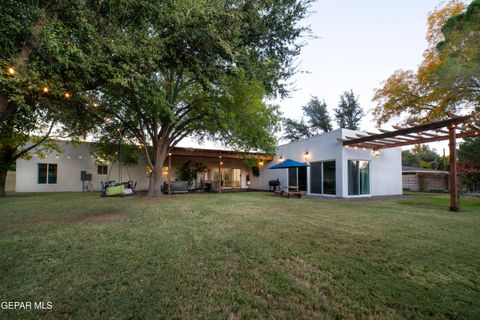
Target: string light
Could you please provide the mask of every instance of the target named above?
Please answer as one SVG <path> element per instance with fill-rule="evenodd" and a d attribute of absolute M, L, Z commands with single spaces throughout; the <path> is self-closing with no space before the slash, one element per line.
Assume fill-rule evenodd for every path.
<path fill-rule="evenodd" d="M 71 95 L 69 92 L 65 92 L 64 95 L 65 98 L 68 99 L 72 96 Z"/>
<path fill-rule="evenodd" d="M 42 89 L 43 94 L 44 93 L 48 93 L 49 92 L 49 88 L 46 86 L 45 85 Z"/>
<path fill-rule="evenodd" d="M 96 107 L 94 108 L 98 107 L 98 104 L 97 103 L 93 103 L 93 107 Z"/>
<path fill-rule="evenodd" d="M 9 67 L 8 66 L 7 71 L 8 74 L 13 76 L 13 74 L 14 76 L 16 72 L 14 68 L 13 67 Z"/>

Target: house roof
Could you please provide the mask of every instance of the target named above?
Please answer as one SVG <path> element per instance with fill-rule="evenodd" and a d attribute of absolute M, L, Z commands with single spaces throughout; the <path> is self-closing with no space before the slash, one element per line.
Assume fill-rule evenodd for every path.
<path fill-rule="evenodd" d="M 440 174 L 449 174 L 449 172 L 447 171 L 438 170 L 434 169 L 426 168 L 415 167 L 407 166 L 402 166 L 402 173 L 421 173 Z"/>
<path fill-rule="evenodd" d="M 192 148 L 178 147 L 174 147 L 171 151 L 172 156 L 178 156 L 201 157 L 214 158 L 235 159 L 242 159 L 251 157 L 256 158 L 267 161 L 271 161 L 273 158 L 272 156 L 265 153 L 257 152 L 241 152 L 228 150 L 210 149 Z"/>

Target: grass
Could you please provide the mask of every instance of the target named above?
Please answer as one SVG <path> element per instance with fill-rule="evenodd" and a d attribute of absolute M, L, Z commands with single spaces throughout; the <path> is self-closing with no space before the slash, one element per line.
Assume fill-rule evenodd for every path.
<path fill-rule="evenodd" d="M 102 199 L 91 193 L 17 195 L 0 199 L 0 301 L 52 301 L 52 310 L 0 310 L 0 319 L 174 319 L 327 318 L 419 319 L 424 318 L 451 319 L 455 318 L 476 319 L 480 317 L 480 198 L 463 198 L 461 213 L 448 213 L 448 195 L 420 194 L 399 199 L 376 201 L 344 201 L 320 199 L 291 199 L 274 197 L 267 193 L 246 193 L 179 195 L 153 200 L 139 197 Z M 91 223 L 85 217 L 113 213 L 127 214 L 130 219 Z"/>

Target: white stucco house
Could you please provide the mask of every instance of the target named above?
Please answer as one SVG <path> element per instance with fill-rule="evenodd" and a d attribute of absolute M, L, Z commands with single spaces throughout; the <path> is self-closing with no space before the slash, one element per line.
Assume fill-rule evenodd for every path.
<path fill-rule="evenodd" d="M 374 155 L 371 149 L 351 148 L 344 147 L 339 140 L 347 136 L 351 136 L 358 132 L 344 129 L 339 129 L 331 132 L 279 146 L 274 157 L 259 153 L 249 154 L 260 159 L 257 167 L 249 167 L 243 159 L 245 155 L 231 151 L 188 148 L 174 148 L 171 157 L 171 180 L 176 180 L 178 169 L 184 162 L 190 160 L 204 164 L 207 169 L 199 175 L 198 182 L 200 186 L 209 181 L 217 182 L 220 171 L 223 189 L 241 189 L 268 190 L 270 180 L 279 180 L 282 187 L 294 186 L 310 195 L 320 195 L 347 198 L 394 195 L 402 195 L 401 149 L 397 148 L 383 150 Z M 137 190 L 147 190 L 149 183 L 149 174 L 145 160 L 140 158 L 137 165 L 119 168 L 118 163 L 100 163 L 90 152 L 90 143 L 82 143 L 74 145 L 67 142 L 62 142 L 63 153 L 51 153 L 43 158 L 36 156 L 29 160 L 17 159 L 16 192 L 48 192 L 81 191 L 84 186 L 80 178 L 82 171 L 92 175 L 86 186 L 90 190 L 100 190 L 102 181 L 112 180 L 119 181 L 137 181 Z M 270 167 L 287 159 L 308 163 L 309 167 L 271 170 Z M 165 163 L 163 174 L 165 181 L 168 177 L 168 164 Z"/>

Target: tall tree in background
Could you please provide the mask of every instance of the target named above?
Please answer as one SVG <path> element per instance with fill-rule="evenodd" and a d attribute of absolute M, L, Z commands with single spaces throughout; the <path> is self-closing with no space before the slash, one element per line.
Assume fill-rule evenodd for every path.
<path fill-rule="evenodd" d="M 480 100 L 480 0 L 472 1 L 466 10 L 462 1 L 452 0 L 442 7 L 436 9 L 428 16 L 428 23 L 427 40 L 429 45 L 424 54 L 424 60 L 416 72 L 409 70 L 398 70 L 384 82 L 382 87 L 376 90 L 373 100 L 377 102 L 374 114 L 378 124 L 384 123 L 391 119 L 406 116 L 406 121 L 412 123 L 442 119 L 453 113 L 468 112 L 474 112 Z"/>
<path fill-rule="evenodd" d="M 428 145 L 416 145 L 410 150 L 406 150 L 402 151 L 402 165 L 407 166 L 426 168 L 439 169 L 443 168 L 443 163 L 440 156 L 437 153 L 435 149 L 431 149 Z"/>
<path fill-rule="evenodd" d="M 307 105 L 303 107 L 303 111 L 305 116 L 307 117 L 310 129 L 314 134 L 318 134 L 322 132 L 327 132 L 332 131 L 331 119 L 329 115 L 325 101 L 320 101 L 317 96 L 312 96 L 311 100 L 309 101 Z"/>
<path fill-rule="evenodd" d="M 283 121 L 283 127 L 284 133 L 283 138 L 290 141 L 296 141 L 307 138 L 312 136 L 310 129 L 310 127 L 306 124 L 304 120 L 298 121 L 286 117 Z"/>
<path fill-rule="evenodd" d="M 356 97 L 352 90 L 346 91 L 340 96 L 339 106 L 335 109 L 335 116 L 337 123 L 340 128 L 355 130 L 359 130 L 360 122 L 364 114 L 363 110 L 360 105 L 358 101 L 358 97 Z"/>
<path fill-rule="evenodd" d="M 310 100 L 306 105 L 302 107 L 303 114 L 307 119 L 307 124 L 303 118 L 299 121 L 288 118 L 283 119 L 283 127 L 284 133 L 283 138 L 291 141 L 295 141 L 307 138 L 324 132 L 328 132 L 332 130 L 331 119 L 328 113 L 327 106 L 324 100 L 320 101 L 317 96 L 312 96 Z"/>

